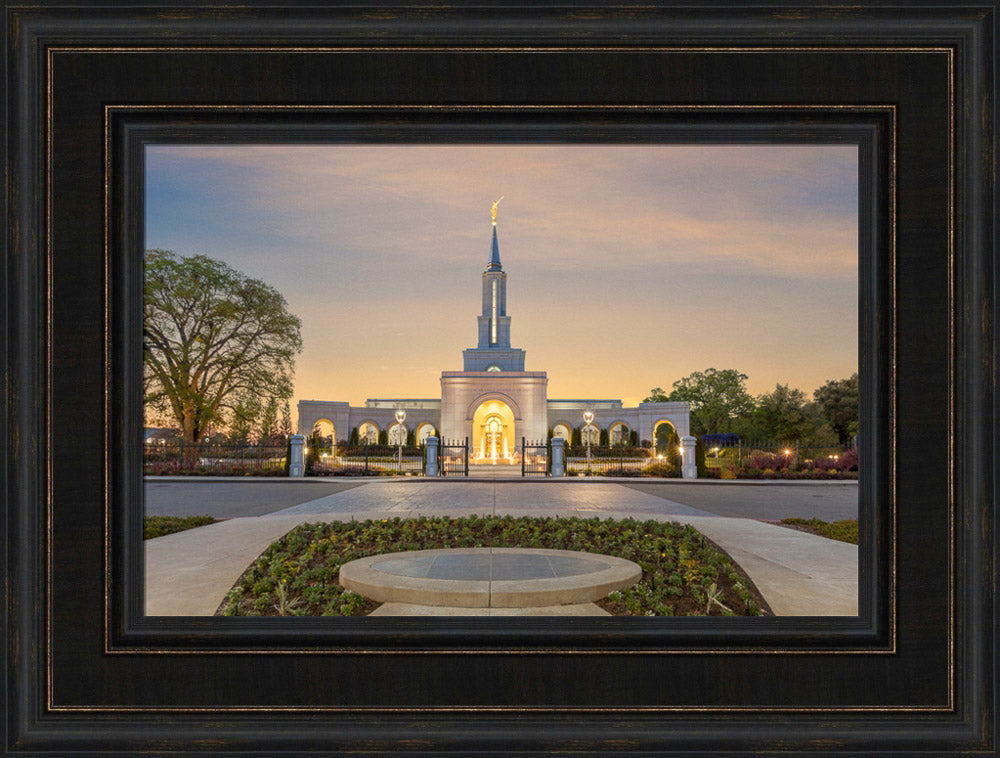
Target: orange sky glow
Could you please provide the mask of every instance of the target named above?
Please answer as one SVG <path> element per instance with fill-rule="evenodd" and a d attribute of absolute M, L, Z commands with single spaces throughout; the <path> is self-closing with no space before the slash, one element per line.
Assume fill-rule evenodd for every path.
<path fill-rule="evenodd" d="M 184 256 L 205 253 L 277 288 L 301 321 L 305 347 L 296 364 L 294 403 L 301 399 L 345 400 L 359 406 L 367 398 L 439 398 L 441 371 L 461 369 L 462 349 L 475 346 L 481 275 L 490 253 L 490 203 L 501 196 L 498 224 L 501 260 L 507 273 L 512 345 L 526 350 L 526 371 L 548 371 L 550 398 L 617 398 L 629 405 L 697 370 L 735 368 L 748 375 L 748 390 L 760 395 L 782 382 L 810 393 L 823 383 L 858 371 L 858 244 L 857 147 L 849 145 L 517 145 L 167 145 L 147 147 L 145 243 Z"/>

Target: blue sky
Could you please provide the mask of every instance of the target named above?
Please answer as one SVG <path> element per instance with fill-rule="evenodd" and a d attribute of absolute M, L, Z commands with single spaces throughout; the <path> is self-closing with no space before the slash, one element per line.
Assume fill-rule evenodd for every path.
<path fill-rule="evenodd" d="M 502 195 L 498 224 L 501 258 L 507 274 L 512 345 L 527 350 L 526 369 L 548 371 L 550 397 L 622 398 L 628 404 L 640 401 L 650 390 L 707 367 L 740 369 L 755 395 L 786 383 L 807 391 L 858 370 L 857 148 L 850 145 L 161 145 L 146 148 L 146 246 L 217 258 L 277 288 L 303 323 L 304 351 L 297 361 L 295 399 L 363 401 L 370 397 L 440 397 L 440 371 L 461 369 L 461 349 L 475 346 L 481 275 L 490 255 L 490 203 Z"/>

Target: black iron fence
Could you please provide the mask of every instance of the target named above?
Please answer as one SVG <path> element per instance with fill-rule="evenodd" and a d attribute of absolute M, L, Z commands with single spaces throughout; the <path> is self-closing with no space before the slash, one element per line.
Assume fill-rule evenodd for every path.
<path fill-rule="evenodd" d="M 439 448 L 439 476 L 445 476 L 451 475 L 468 476 L 469 454 L 469 438 L 467 437 L 463 440 L 448 440 L 442 439 Z"/>
<path fill-rule="evenodd" d="M 650 449 L 641 447 L 568 446 L 566 450 L 566 473 L 571 476 L 601 475 L 606 476 L 680 476 L 679 467 L 674 466 L 666 459 L 656 457 Z"/>
<path fill-rule="evenodd" d="M 287 475 L 286 461 L 287 445 L 259 445 L 204 443 L 187 443 L 167 441 L 151 441 L 143 445 L 143 470 L 145 475 L 228 475 L 232 476 L 253 475 L 280 476 Z"/>
<path fill-rule="evenodd" d="M 551 472 L 551 443 L 541 442 L 528 442 L 522 436 L 521 453 L 521 460 L 522 476 L 533 475 L 549 476 Z"/>
<path fill-rule="evenodd" d="M 419 475 L 423 473 L 425 464 L 425 452 L 423 447 L 390 445 L 340 445 L 333 447 L 319 448 L 306 454 L 306 473 L 310 476 L 348 476 Z"/>

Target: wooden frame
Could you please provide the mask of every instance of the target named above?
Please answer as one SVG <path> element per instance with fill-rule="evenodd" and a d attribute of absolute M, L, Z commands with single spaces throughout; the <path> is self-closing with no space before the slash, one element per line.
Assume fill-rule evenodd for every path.
<path fill-rule="evenodd" d="M 995 596 L 994 209 L 995 4 L 921 9 L 872 5 L 842 10 L 743 8 L 490 8 L 269 8 L 264 4 L 186 8 L 104 7 L 85 2 L 71 8 L 6 6 L 8 149 L 7 352 L 6 751 L 14 755 L 40 751 L 268 751 L 565 752 L 825 751 L 863 755 L 879 750 L 989 753 L 996 749 Z M 234 626 L 212 618 L 169 622 L 138 613 L 138 445 L 135 380 L 137 294 L 141 144 L 150 134 L 232 139 L 265 132 L 286 138 L 498 139 L 529 138 L 705 139 L 823 133 L 862 144 L 862 403 L 866 522 L 861 615 L 856 619 L 778 619 L 770 625 L 583 623 L 568 629 L 557 619 L 537 619 L 506 627 L 471 621 L 386 620 L 375 625 L 270 620 Z"/>

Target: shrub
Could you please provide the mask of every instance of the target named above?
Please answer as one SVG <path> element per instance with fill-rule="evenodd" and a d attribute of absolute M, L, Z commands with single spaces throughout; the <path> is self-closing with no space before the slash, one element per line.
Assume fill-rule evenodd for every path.
<path fill-rule="evenodd" d="M 796 467 L 796 459 L 794 455 L 786 455 L 783 453 L 775 453 L 754 451 L 747 457 L 745 466 L 746 468 L 757 469 L 784 470 Z"/>
<path fill-rule="evenodd" d="M 680 477 L 681 473 L 679 467 L 667 461 L 661 461 L 650 464 L 641 471 L 643 476 L 655 477 L 674 478 Z"/>

